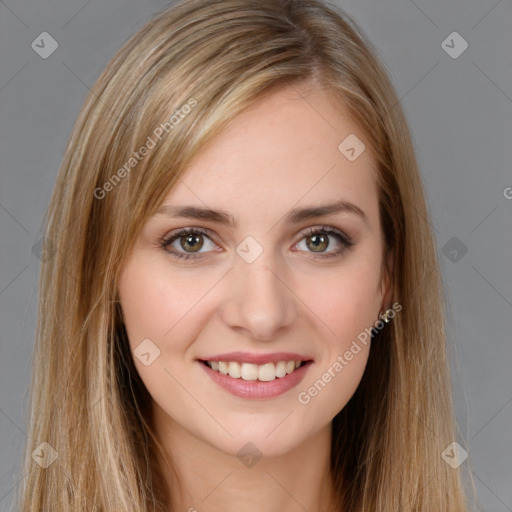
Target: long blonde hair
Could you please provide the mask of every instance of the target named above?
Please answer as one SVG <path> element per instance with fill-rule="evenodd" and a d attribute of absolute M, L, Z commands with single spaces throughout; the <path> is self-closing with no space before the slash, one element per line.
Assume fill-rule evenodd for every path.
<path fill-rule="evenodd" d="M 467 510 L 460 474 L 443 460 L 441 453 L 456 437 L 446 346 L 442 285 L 423 187 L 407 123 L 396 93 L 372 45 L 343 11 L 320 1 L 258 0 L 187 0 L 160 13 L 122 47 L 99 78 L 84 103 L 66 149 L 47 213 L 44 250 L 54 247 L 41 267 L 39 307 L 31 386 L 28 437 L 19 496 L 21 512 L 108 511 L 136 512 L 165 510 L 163 477 L 154 455 L 162 449 L 150 423 L 150 397 L 133 365 L 117 297 L 117 279 L 138 233 L 175 184 L 194 156 L 208 145 L 236 114 L 274 88 L 310 79 L 344 103 L 369 141 L 368 149 L 377 164 L 381 224 L 385 239 L 384 262 L 392 254 L 392 299 L 404 307 L 372 345 L 365 374 L 353 397 L 333 421 L 332 468 L 340 505 L 345 512 L 443 511 L 460 512 Z M 47 468 L 37 464 L 31 453 L 45 441 L 58 456 Z"/>

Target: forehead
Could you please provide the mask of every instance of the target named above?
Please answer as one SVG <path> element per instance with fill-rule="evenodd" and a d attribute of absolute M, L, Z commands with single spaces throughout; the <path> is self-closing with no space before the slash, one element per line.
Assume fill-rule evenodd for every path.
<path fill-rule="evenodd" d="M 260 99 L 233 119 L 215 140 L 194 158 L 176 186 L 169 193 L 164 204 L 197 206 L 228 210 L 243 222 L 244 218 L 253 222 L 256 217 L 262 222 L 271 222 L 282 216 L 293 206 L 317 205 L 342 199 L 354 203 L 364 210 L 372 222 L 376 221 L 378 213 L 376 175 L 375 165 L 368 151 L 364 151 L 352 162 L 340 151 L 339 144 L 349 136 L 355 136 L 364 143 L 365 137 L 344 107 L 331 96 L 319 89 L 300 85 L 283 87 Z"/>

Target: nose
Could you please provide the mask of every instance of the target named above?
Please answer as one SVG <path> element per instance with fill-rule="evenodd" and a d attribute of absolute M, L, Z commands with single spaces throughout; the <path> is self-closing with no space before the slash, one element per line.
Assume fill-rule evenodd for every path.
<path fill-rule="evenodd" d="M 273 341 L 282 333 L 277 332 L 293 324 L 297 317 L 297 298 L 287 284 L 283 267 L 277 267 L 275 261 L 264 252 L 257 260 L 249 264 L 241 258 L 236 258 L 235 267 L 229 274 L 229 281 L 226 287 L 228 291 L 222 307 L 222 318 L 227 326 L 238 331 L 246 331 L 247 337 L 262 341 Z"/>

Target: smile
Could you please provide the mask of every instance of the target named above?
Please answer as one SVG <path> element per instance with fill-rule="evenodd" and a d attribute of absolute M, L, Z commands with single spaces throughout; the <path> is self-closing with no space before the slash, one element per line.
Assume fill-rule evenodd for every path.
<path fill-rule="evenodd" d="M 199 364 L 213 381 L 225 390 L 236 396 L 244 398 L 262 399 L 275 397 L 284 393 L 296 386 L 301 382 L 313 361 L 285 360 L 260 364 L 231 361 L 218 361 L 198 360 Z"/>
<path fill-rule="evenodd" d="M 220 361 L 207 361 L 204 363 L 213 370 L 230 377 L 234 379 L 242 379 L 248 381 L 252 381 L 257 380 L 265 382 L 273 381 L 277 378 L 282 378 L 293 372 L 306 362 L 290 360 L 292 361 L 280 361 L 276 363 L 268 363 L 260 365 L 249 363 L 241 363 L 234 361 L 230 362 Z"/>

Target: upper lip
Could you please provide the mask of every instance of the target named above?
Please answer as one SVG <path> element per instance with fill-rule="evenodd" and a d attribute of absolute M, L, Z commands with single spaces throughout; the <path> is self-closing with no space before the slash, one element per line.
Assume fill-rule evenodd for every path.
<path fill-rule="evenodd" d="M 295 353 L 287 352 L 279 352 L 263 354 L 259 354 L 246 352 L 229 352 L 231 353 L 226 353 L 198 359 L 202 361 L 220 361 L 227 362 L 250 363 L 260 365 L 271 362 L 275 363 L 281 361 L 309 361 L 313 358 Z"/>

